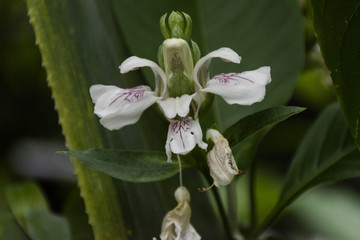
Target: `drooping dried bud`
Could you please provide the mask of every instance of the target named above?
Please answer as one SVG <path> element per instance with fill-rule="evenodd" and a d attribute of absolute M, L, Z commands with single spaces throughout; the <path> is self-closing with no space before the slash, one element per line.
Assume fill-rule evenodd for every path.
<path fill-rule="evenodd" d="M 200 240 L 201 238 L 200 236 L 193 227 L 190 223 L 191 212 L 190 205 L 190 195 L 188 191 L 185 187 L 181 186 L 175 192 L 175 198 L 178 203 L 177 207 L 167 213 L 163 220 L 161 230 L 160 240 L 164 240 Z"/>
<path fill-rule="evenodd" d="M 214 146 L 212 150 L 208 152 L 207 158 L 207 162 L 210 169 L 210 174 L 214 180 L 214 185 L 218 187 L 225 186 L 229 184 L 233 179 L 235 175 L 240 175 L 244 173 L 243 171 L 239 170 L 237 166 L 233 155 L 227 139 L 222 136 L 218 131 L 210 128 L 207 132 L 206 137 L 207 140 L 210 139 L 214 142 Z"/>

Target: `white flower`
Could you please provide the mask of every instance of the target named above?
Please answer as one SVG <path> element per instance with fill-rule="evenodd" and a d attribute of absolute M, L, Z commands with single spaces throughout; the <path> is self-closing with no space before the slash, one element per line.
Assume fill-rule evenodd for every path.
<path fill-rule="evenodd" d="M 188 191 L 185 187 L 181 186 L 175 192 L 175 198 L 178 203 L 177 207 L 167 213 L 163 220 L 161 230 L 160 240 L 200 240 L 201 238 L 194 228 L 190 223 L 191 212 L 190 205 L 190 195 Z"/>
<path fill-rule="evenodd" d="M 270 67 L 262 67 L 256 70 L 239 73 L 221 73 L 210 79 L 209 72 L 209 65 L 212 58 L 218 58 L 235 63 L 240 63 L 241 57 L 230 48 L 221 48 L 209 53 L 198 61 L 192 70 L 193 64 L 190 49 L 186 41 L 174 38 L 165 40 L 162 46 L 166 72 L 152 61 L 134 56 L 127 59 L 120 65 L 121 74 L 143 67 L 150 67 L 154 74 L 156 86 L 154 91 L 143 85 L 125 89 L 114 86 L 94 85 L 90 87 L 90 94 L 95 105 L 94 113 L 100 117 L 100 123 L 109 130 L 115 130 L 137 122 L 145 110 L 156 102 L 159 106 L 170 123 L 165 147 L 169 162 L 171 158 L 171 153 L 180 154 L 187 154 L 197 145 L 206 150 L 206 145 L 202 140 L 202 134 L 198 119 L 198 111 L 207 93 L 219 94 L 228 104 L 250 105 L 263 99 L 265 95 L 265 87 L 271 80 Z M 183 95 L 171 97 L 169 90 L 173 87 L 185 86 L 187 88 L 174 91 Z M 174 77 L 178 73 L 186 79 L 183 84 L 176 84 L 178 78 Z M 186 93 L 191 89 L 195 92 Z M 189 110 L 192 105 L 192 111 Z"/>

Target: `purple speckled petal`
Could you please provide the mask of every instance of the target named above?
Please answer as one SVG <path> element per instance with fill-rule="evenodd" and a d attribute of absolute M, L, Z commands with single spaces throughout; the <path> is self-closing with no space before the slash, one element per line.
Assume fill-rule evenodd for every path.
<path fill-rule="evenodd" d="M 220 58 L 224 60 L 225 61 L 236 63 L 240 63 L 241 59 L 241 58 L 236 52 L 229 48 L 224 47 L 217 50 L 211 52 L 205 56 L 200 59 L 199 60 L 196 64 L 194 68 L 193 75 L 194 81 L 198 88 L 200 88 L 204 87 L 205 82 L 199 82 L 199 74 L 203 74 L 207 75 L 206 78 L 208 79 L 209 70 L 208 70 L 210 62 L 212 58 Z"/>
<path fill-rule="evenodd" d="M 252 71 L 248 71 L 241 73 L 223 73 L 216 75 L 210 80 L 206 83 L 206 87 L 200 91 L 207 92 L 219 95 L 229 104 L 250 105 L 256 102 L 260 102 L 264 99 L 266 90 L 266 85 L 271 82 L 270 67 L 259 67 L 261 68 Z"/>
<path fill-rule="evenodd" d="M 119 129 L 127 125 L 135 123 L 138 121 L 143 111 L 157 101 L 160 97 L 156 97 L 154 92 L 147 86 L 142 85 L 126 89 L 119 88 L 115 86 L 94 85 L 90 87 L 90 94 L 94 103 L 95 103 L 94 113 L 100 117 L 100 123 L 106 128 L 110 130 Z"/>
<path fill-rule="evenodd" d="M 167 139 L 165 147 L 169 163 L 171 160 L 171 153 L 184 155 L 188 153 L 197 145 L 201 148 L 206 149 L 208 145 L 204 142 L 202 140 L 203 135 L 198 119 L 194 120 L 190 117 L 179 120 L 172 120 L 169 126 Z"/>

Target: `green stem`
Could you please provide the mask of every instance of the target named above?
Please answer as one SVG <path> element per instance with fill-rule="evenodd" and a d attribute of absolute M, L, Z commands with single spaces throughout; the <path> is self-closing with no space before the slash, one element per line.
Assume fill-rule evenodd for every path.
<path fill-rule="evenodd" d="M 93 76 L 81 57 L 87 49 L 81 48 L 85 45 L 82 39 L 76 38 L 77 31 L 89 27 L 81 21 L 81 17 L 72 14 L 83 10 L 80 1 L 76 4 L 69 0 L 59 1 L 35 0 L 26 0 L 30 21 L 33 26 L 42 57 L 43 63 L 47 71 L 48 81 L 51 88 L 56 110 L 58 111 L 59 119 L 68 148 L 72 150 L 80 150 L 90 148 L 102 148 L 106 143 L 93 112 L 93 105 L 90 99 L 88 90 Z M 74 166 L 81 194 L 84 200 L 86 209 L 96 240 L 119 239 L 128 239 L 113 181 L 110 177 L 85 167 L 75 159 L 73 159 Z M 91 54 L 86 52 L 86 56 Z"/>
<path fill-rule="evenodd" d="M 227 217 L 225 209 L 221 200 L 220 195 L 217 188 L 216 187 L 212 189 L 212 191 L 214 195 L 219 211 L 223 224 L 225 232 L 227 238 L 225 238 L 230 240 L 233 239 L 231 227 Z"/>
<path fill-rule="evenodd" d="M 208 191 L 212 191 L 213 194 L 221 217 L 227 239 L 231 240 L 232 239 L 233 239 L 232 233 L 232 229 L 229 222 L 225 209 L 221 200 L 221 198 L 218 189 L 215 187 Z M 203 166 L 204 165 L 198 167 L 202 170 L 203 175 L 206 177 L 206 178 L 209 185 L 213 184 L 213 180 L 208 173 L 208 169 Z"/>

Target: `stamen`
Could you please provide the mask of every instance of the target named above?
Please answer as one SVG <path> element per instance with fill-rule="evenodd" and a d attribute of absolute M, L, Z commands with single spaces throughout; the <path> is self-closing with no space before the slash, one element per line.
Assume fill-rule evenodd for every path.
<path fill-rule="evenodd" d="M 197 189 L 199 193 L 200 192 L 205 192 L 209 190 L 213 187 L 214 187 L 214 182 L 212 185 L 207 188 L 202 187 Z"/>

